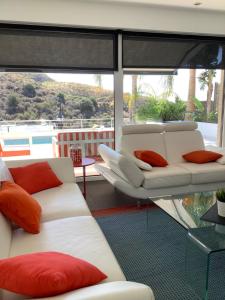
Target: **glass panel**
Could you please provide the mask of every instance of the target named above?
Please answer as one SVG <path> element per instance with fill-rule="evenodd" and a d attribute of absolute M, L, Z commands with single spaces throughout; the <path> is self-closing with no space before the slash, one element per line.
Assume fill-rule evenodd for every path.
<path fill-rule="evenodd" d="M 104 143 L 114 149 L 114 110 L 113 75 L 91 74 L 27 73 L 0 73 L 0 131 L 1 141 L 0 155 L 7 159 L 21 159 L 22 156 L 26 158 L 61 157 L 70 155 L 70 146 L 74 144 L 78 144 L 82 146 L 84 156 L 92 157 L 99 161 L 100 159 L 97 149 L 99 143 Z M 88 174 L 97 174 L 93 166 L 87 168 Z M 81 175 L 81 171 L 77 167 L 75 175 Z"/>
<path fill-rule="evenodd" d="M 224 277 L 224 261 L 225 255 L 224 251 L 225 247 L 225 243 L 224 234 L 218 233 L 216 227 L 210 227 L 206 228 L 198 228 L 189 230 L 187 237 L 186 246 L 186 259 L 185 268 L 186 280 L 200 297 L 205 300 L 210 299 L 224 299 L 225 293 L 223 287 L 225 282 Z"/>
<path fill-rule="evenodd" d="M 196 228 L 209 227 L 214 226 L 214 223 L 203 221 L 201 218 L 216 202 L 215 192 L 202 192 L 198 193 L 171 196 L 159 197 L 152 199 L 153 202 L 179 223 L 187 229 L 192 228 Z"/>
<path fill-rule="evenodd" d="M 205 249 L 189 236 L 188 234 L 186 238 L 185 265 L 185 277 L 186 281 L 190 286 L 196 293 L 200 298 L 201 299 L 207 300 L 208 298 L 208 277 L 209 269 L 208 271 L 209 263 L 209 252 L 203 250 Z"/>
<path fill-rule="evenodd" d="M 224 71 L 218 70 L 210 70 L 180 69 L 175 72 L 175 75 L 150 75 L 137 74 L 133 75 L 124 75 L 124 105 L 123 124 L 158 122 L 163 122 L 181 120 L 193 120 L 198 122 L 198 127 L 202 134 L 207 145 L 215 145 L 220 143 L 221 127 L 222 121 L 223 79 Z"/>

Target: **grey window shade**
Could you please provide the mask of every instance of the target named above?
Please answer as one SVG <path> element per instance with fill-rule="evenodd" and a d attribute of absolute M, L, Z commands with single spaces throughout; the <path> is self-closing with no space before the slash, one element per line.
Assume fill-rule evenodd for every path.
<path fill-rule="evenodd" d="M 208 37 L 192 37 L 164 35 L 147 35 L 127 33 L 123 33 L 123 67 L 126 68 L 190 68 L 195 69 L 199 68 L 206 69 L 225 69 L 225 40 L 223 39 Z"/>
<path fill-rule="evenodd" d="M 80 32 L 64 29 L 57 30 L 56 28 L 52 29 L 38 28 L 32 25 L 32 28 L 0 28 L 0 68 L 14 68 L 37 69 L 62 70 L 93 70 L 112 71 L 117 68 L 116 50 L 116 35 L 112 32 Z"/>

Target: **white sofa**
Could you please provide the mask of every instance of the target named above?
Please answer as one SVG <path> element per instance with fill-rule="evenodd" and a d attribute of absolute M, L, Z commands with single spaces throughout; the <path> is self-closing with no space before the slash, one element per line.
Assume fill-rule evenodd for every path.
<path fill-rule="evenodd" d="M 79 188 L 75 182 L 72 164 L 70 158 L 63 158 L 59 159 L 48 159 L 48 161 L 54 171 L 63 183 L 63 185 L 37 193 L 33 195 L 39 202 L 43 209 L 42 221 L 40 233 L 35 235 L 24 232 L 22 229 L 12 229 L 8 221 L 0 213 L 0 258 L 12 257 L 17 255 L 41 251 L 57 251 L 66 253 L 88 261 L 96 266 L 106 274 L 108 278 L 100 284 L 84 288 L 61 295 L 41 299 L 80 300 L 109 300 L 113 299 L 124 300 L 154 300 L 154 296 L 152 291 L 148 286 L 138 283 L 126 281 L 125 277 L 117 261 L 97 223 L 91 214 Z M 25 299 L 27 297 L 22 296 L 2 290 L 0 294 L 0 299 L 4 300 Z M 43 160 L 7 161 L 9 167 L 25 165 L 37 161 L 44 161 Z"/>
<path fill-rule="evenodd" d="M 118 189 L 126 194 L 139 199 L 144 199 L 168 195 L 174 195 L 192 192 L 208 191 L 217 189 L 225 186 L 225 166 L 217 162 L 213 162 L 204 164 L 197 164 L 186 162 L 181 155 L 193 151 L 206 149 L 202 135 L 197 129 L 197 123 L 193 122 L 171 122 L 173 123 L 133 125 L 127 125 L 122 128 L 121 149 L 119 153 L 104 145 L 99 145 L 99 152 L 106 164 L 96 166 L 97 170 L 113 185 Z M 169 165 L 166 167 L 154 167 L 150 170 L 142 170 L 137 166 L 137 162 L 134 157 L 133 152 L 138 149 L 145 150 L 152 150 L 157 152 L 167 159 Z M 221 152 L 221 149 L 212 146 L 209 150 Z"/>

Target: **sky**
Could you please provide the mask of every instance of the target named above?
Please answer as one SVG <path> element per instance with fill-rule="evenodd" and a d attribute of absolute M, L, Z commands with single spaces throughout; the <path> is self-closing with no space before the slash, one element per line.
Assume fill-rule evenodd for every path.
<path fill-rule="evenodd" d="M 160 95 L 163 91 L 162 76 L 158 75 L 142 75 L 138 81 L 138 84 L 141 90 L 146 94 L 153 94 Z M 93 74 L 70 74 L 48 73 L 47 75 L 53 79 L 59 82 L 65 82 L 86 84 L 96 86 L 96 82 L 95 78 Z M 186 101 L 188 97 L 189 75 L 189 70 L 179 69 L 177 75 L 174 75 L 174 91 L 182 100 Z M 196 97 L 200 100 L 206 100 L 206 96 L 207 90 L 201 91 L 199 83 L 198 78 L 202 70 L 197 70 L 196 75 L 197 79 L 196 82 Z M 114 86 L 113 81 L 113 75 L 102 75 L 102 85 L 104 89 L 113 90 Z M 124 93 L 131 93 L 132 82 L 131 75 L 124 75 Z M 214 82 L 220 82 L 220 71 L 218 70 L 215 79 L 214 77 Z"/>

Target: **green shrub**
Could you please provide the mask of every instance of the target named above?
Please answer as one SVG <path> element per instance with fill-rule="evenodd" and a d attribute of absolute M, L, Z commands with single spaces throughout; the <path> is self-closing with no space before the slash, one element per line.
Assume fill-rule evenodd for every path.
<path fill-rule="evenodd" d="M 36 92 L 34 86 L 31 84 L 25 84 L 27 85 L 23 86 L 23 94 L 25 97 L 32 98 L 36 96 Z"/>
<path fill-rule="evenodd" d="M 8 97 L 7 104 L 6 103 L 7 107 L 6 110 L 7 114 L 12 115 L 17 113 L 18 111 L 18 105 L 19 103 L 16 96 L 15 95 L 11 95 Z"/>
<path fill-rule="evenodd" d="M 146 120 L 165 121 L 184 120 L 186 106 L 185 102 L 179 99 L 176 99 L 175 102 L 171 102 L 166 99 L 157 99 L 157 97 L 155 97 L 151 96 L 148 101 L 144 104 L 140 106 L 137 112 L 137 118 L 140 120 Z"/>
<path fill-rule="evenodd" d="M 83 116 L 88 119 L 94 115 L 94 111 L 95 111 L 94 105 L 92 101 L 90 99 L 86 98 L 87 99 L 82 99 L 80 103 L 80 110 Z"/>

